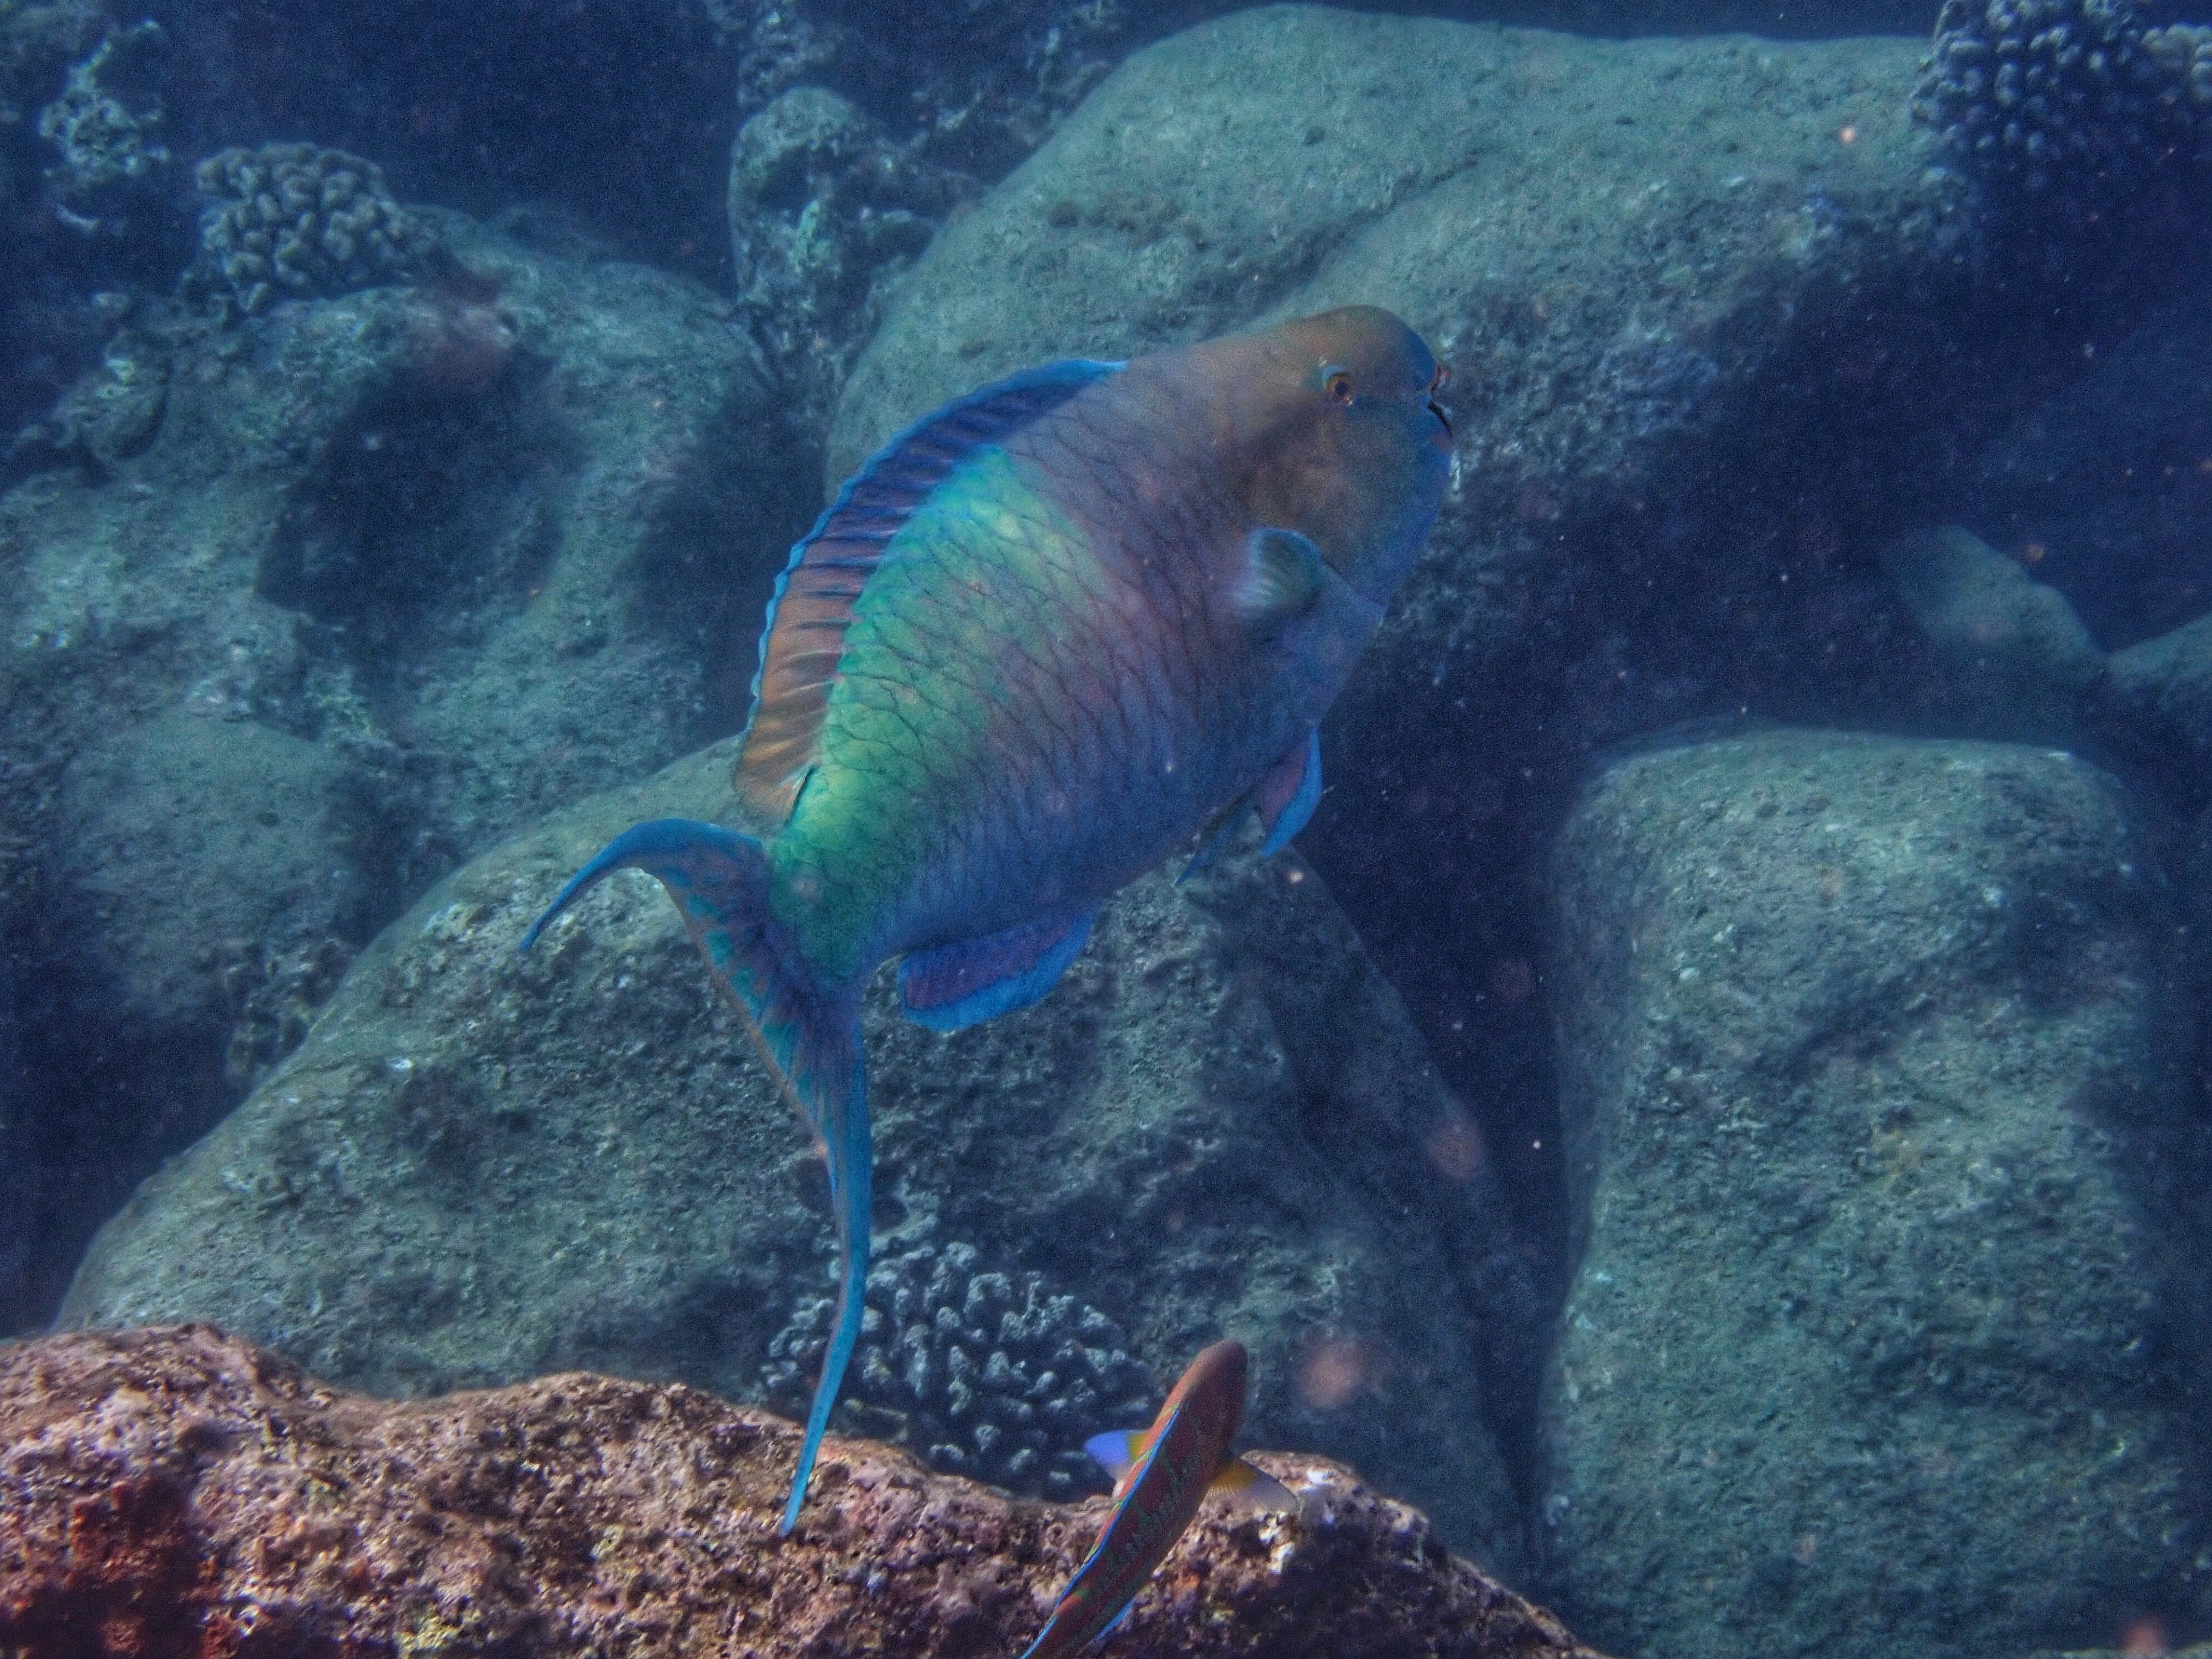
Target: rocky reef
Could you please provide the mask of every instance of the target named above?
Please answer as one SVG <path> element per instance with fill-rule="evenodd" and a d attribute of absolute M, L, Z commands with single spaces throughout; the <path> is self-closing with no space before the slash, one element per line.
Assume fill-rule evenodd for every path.
<path fill-rule="evenodd" d="M 675 1656 L 711 1651 L 760 1659 L 878 1652 L 930 1657 L 1017 1651 L 1035 1632 L 1103 1520 L 1102 1502 L 1066 1508 L 1014 1501 L 863 1442 L 830 1441 L 806 1516 L 789 1540 L 773 1530 L 798 1440 L 789 1425 L 686 1388 L 568 1374 L 490 1393 L 397 1405 L 334 1392 L 282 1359 L 204 1327 L 55 1338 L 0 1349 L 0 1643 L 21 1659 L 75 1656 L 489 1654 Z M 1443 1550 L 1420 1516 L 1322 1459 L 1261 1453 L 1260 1462 L 1301 1497 L 1298 1516 L 1259 1521 L 1207 1508 L 1135 1604 L 1115 1653 L 1280 1659 L 1597 1659 L 1554 1619 Z"/>
<path fill-rule="evenodd" d="M 840 1422 L 1008 1489 L 1075 1491 L 1083 1432 L 1142 1416 L 1152 1384 L 1224 1328 L 1255 1347 L 1258 1434 L 1346 1459 L 1434 1513 L 1437 1534 L 1639 1654 L 2118 1647 L 2208 1629 L 2202 1136 L 2212 1063 L 2212 462 L 2199 31 L 2117 0 L 1953 0 L 1923 74 L 1927 19 L 1865 3 L 1790 10 L 1794 26 L 1895 21 L 1898 39 L 1616 39 L 1284 6 L 1237 13 L 1118 58 L 1207 6 L 945 8 L 913 52 L 874 4 L 554 5 L 268 9 L 161 13 L 162 52 L 223 74 L 136 86 L 98 18 L 0 3 L 2 206 L 78 257 L 26 311 L 58 320 L 1 501 L 0 1258 L 21 1325 L 52 1310 L 90 1224 L 173 1153 L 101 1237 L 67 1306 L 78 1323 L 216 1319 L 346 1385 L 412 1396 L 586 1365 L 797 1406 L 816 1363 L 829 1243 L 817 1167 L 649 884 L 613 883 L 526 958 L 507 948 L 575 862 L 635 817 L 726 813 L 726 743 L 647 775 L 740 720 L 761 599 L 824 486 L 905 419 L 999 373 L 1066 354 L 1114 356 L 1352 300 L 1398 308 L 1454 367 L 1455 483 L 1427 556 L 1324 735 L 1330 790 L 1295 860 L 1133 887 L 1044 1006 L 947 1040 L 869 1010 L 882 1177 L 870 1331 Z M 224 160 L 219 241 L 176 306 L 153 246 L 59 217 L 65 140 L 94 179 L 102 148 Z M 342 173 L 453 261 L 274 270 L 279 234 L 329 255 L 323 186 Z M 264 137 L 310 132 L 319 175 L 264 212 L 233 177 Z M 1680 0 L 1630 21 L 1771 22 L 1729 0 Z M 1528 17 L 1623 35 L 1625 8 L 1591 0 Z M 602 1531 L 599 1547 L 644 1576 L 669 1541 Z M 532 106 L 501 54 L 553 64 Z"/>

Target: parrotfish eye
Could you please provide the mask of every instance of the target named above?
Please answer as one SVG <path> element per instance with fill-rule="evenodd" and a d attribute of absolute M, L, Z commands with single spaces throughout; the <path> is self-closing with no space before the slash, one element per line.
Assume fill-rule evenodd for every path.
<path fill-rule="evenodd" d="M 1340 405 L 1349 406 L 1354 400 L 1353 385 L 1349 373 L 1341 368 L 1332 365 L 1323 370 L 1323 389 L 1330 399 Z"/>

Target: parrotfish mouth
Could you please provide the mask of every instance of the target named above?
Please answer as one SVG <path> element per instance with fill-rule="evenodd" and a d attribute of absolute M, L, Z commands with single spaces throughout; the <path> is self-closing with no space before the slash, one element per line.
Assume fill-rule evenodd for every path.
<path fill-rule="evenodd" d="M 1449 382 L 1450 371 L 1447 366 L 1438 363 L 1428 388 L 1427 408 L 1441 424 L 1444 439 L 1449 441 L 1454 435 L 1454 430 L 1447 410 L 1438 399 L 1438 395 Z"/>

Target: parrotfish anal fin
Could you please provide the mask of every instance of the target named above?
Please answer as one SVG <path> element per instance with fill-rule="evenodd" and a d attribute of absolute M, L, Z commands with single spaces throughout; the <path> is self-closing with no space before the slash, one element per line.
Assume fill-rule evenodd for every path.
<path fill-rule="evenodd" d="M 1178 885 L 1214 863 L 1233 839 L 1246 810 L 1255 810 L 1267 834 L 1260 856 L 1271 856 L 1280 850 L 1308 823 L 1322 793 L 1322 771 L 1317 729 L 1314 729 L 1304 742 L 1279 760 L 1253 788 L 1218 817 L 1177 878 Z"/>
<path fill-rule="evenodd" d="M 901 963 L 898 981 L 907 1018 L 939 1031 L 951 1031 L 1030 1006 L 1047 994 L 1085 944 L 1096 912 L 1069 921 L 1063 918 L 1025 925 L 998 933 L 910 953 Z"/>
<path fill-rule="evenodd" d="M 900 434 L 861 466 L 791 555 L 769 606 L 751 710 L 733 781 L 738 796 L 763 827 L 777 827 L 788 817 L 816 749 L 855 602 L 892 538 L 957 465 L 981 447 L 999 441 L 1121 367 L 1117 363 L 1072 360 L 1036 368 L 949 403 Z"/>
<path fill-rule="evenodd" d="M 1322 763 L 1317 728 L 1310 731 L 1306 741 L 1277 763 L 1255 787 L 1252 801 L 1267 833 L 1260 856 L 1271 856 L 1283 848 L 1310 821 L 1322 793 Z"/>
<path fill-rule="evenodd" d="M 636 825 L 610 843 L 571 879 L 521 941 L 526 950 L 553 920 L 605 876 L 624 868 L 640 868 L 660 879 L 708 960 L 715 981 L 741 1009 L 825 1152 L 842 1267 L 838 1316 L 812 1405 L 781 1528 L 787 1534 L 795 1523 L 832 1406 L 861 1330 L 870 1249 L 872 1154 L 856 995 L 849 989 L 819 986 L 768 902 L 768 866 L 760 842 L 712 823 L 664 818 Z"/>
<path fill-rule="evenodd" d="M 1310 610 L 1321 597 L 1331 575 L 1316 544 L 1304 535 L 1286 529 L 1261 528 L 1247 538 L 1244 562 L 1237 571 L 1230 599 L 1238 615 L 1258 633 L 1268 635 Z"/>
<path fill-rule="evenodd" d="M 1247 1513 L 1297 1512 L 1303 1508 L 1298 1497 L 1279 1481 L 1241 1457 L 1231 1457 L 1209 1485 L 1208 1492 L 1224 1497 L 1236 1510 Z"/>

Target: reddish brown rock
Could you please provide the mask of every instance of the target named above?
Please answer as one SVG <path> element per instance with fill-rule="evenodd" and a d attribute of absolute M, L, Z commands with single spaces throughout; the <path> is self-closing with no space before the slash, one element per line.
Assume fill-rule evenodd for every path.
<path fill-rule="evenodd" d="M 24 1659 L 95 1654 L 163 1656 L 409 1655 L 1015 1656 L 1027 1642 L 1102 1522 L 1103 1499 L 1066 1507 L 1015 1501 L 866 1442 L 830 1440 L 802 1527 L 787 1540 L 773 1530 L 798 1438 L 790 1425 L 693 1389 L 574 1373 L 494 1391 L 398 1403 L 335 1392 L 287 1363 L 209 1327 L 63 1335 L 0 1349 L 0 1651 Z M 1342 1467 L 1305 1456 L 1262 1455 L 1259 1461 L 1304 1497 L 1302 1516 L 1233 1520 L 1211 1505 L 1139 1601 L 1113 1659 L 1155 1656 L 1503 1656 L 1595 1659 L 1553 1618 L 1444 1553 L 1418 1512 L 1373 1493 Z"/>

